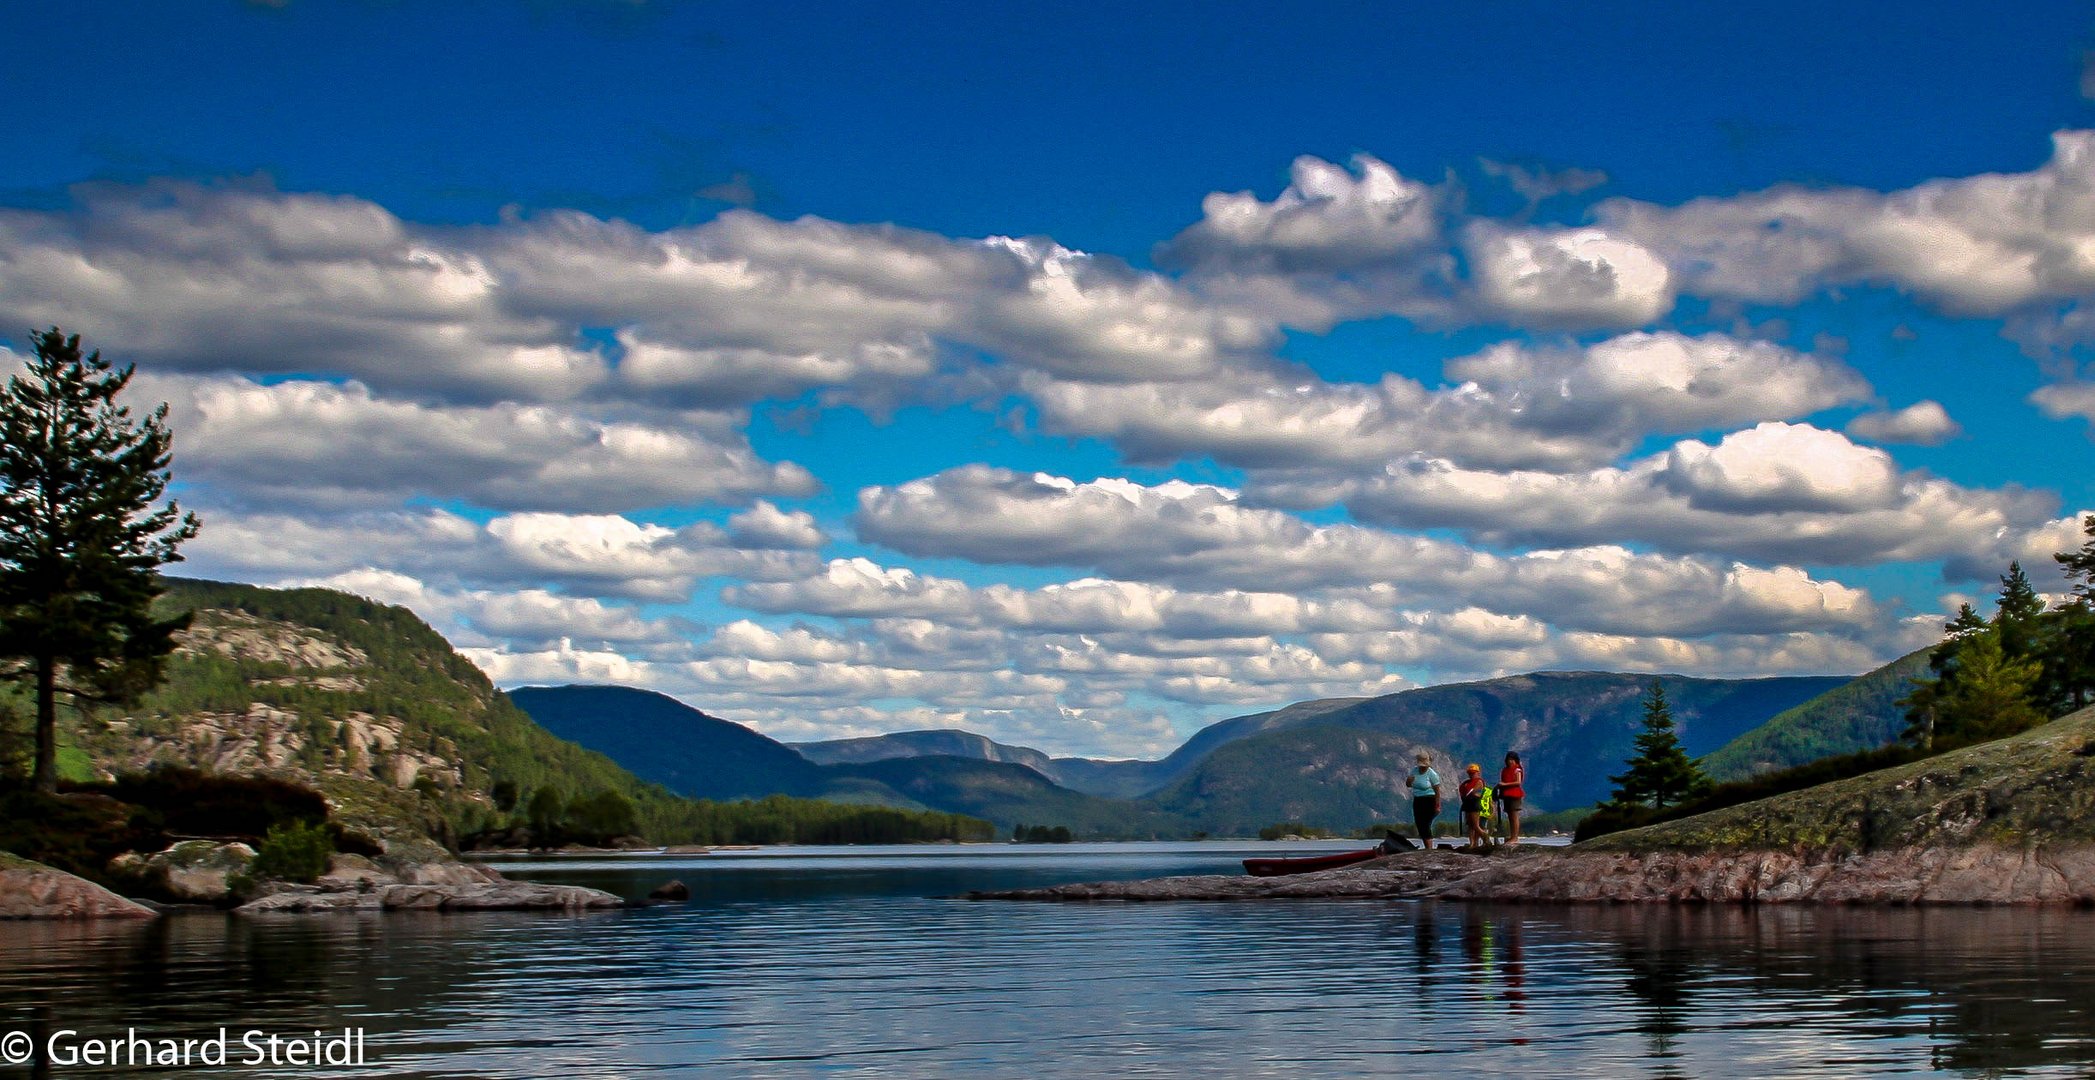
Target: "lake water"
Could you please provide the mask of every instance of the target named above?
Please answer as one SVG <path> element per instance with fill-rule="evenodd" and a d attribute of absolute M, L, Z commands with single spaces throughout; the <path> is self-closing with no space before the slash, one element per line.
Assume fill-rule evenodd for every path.
<path fill-rule="evenodd" d="M 1487 1076 L 1843 1076 L 1941 1071 L 1977 1075 L 2087 1075 L 2095 1065 L 2095 911 L 1532 908 L 1365 901 L 1060 905 L 939 899 L 965 890 L 1234 870 L 1242 856 L 1347 846 L 1208 843 L 819 849 L 498 863 L 515 877 L 594 885 L 635 897 L 673 877 L 693 887 L 691 903 L 575 917 L 513 914 L 297 917 L 262 920 L 191 914 L 140 926 L 0 923 L 0 1040 L 16 1031 L 76 1054 L 85 1039 L 209 1037 L 226 1028 L 232 1066 L 248 1060 L 242 1035 L 363 1032 L 363 1067 L 228 1067 L 249 1077 L 334 1075 L 867 1077 L 1354 1076 L 1461 1070 Z M 135 1070 L 45 1064 L 44 1075 L 115 1075 Z"/>

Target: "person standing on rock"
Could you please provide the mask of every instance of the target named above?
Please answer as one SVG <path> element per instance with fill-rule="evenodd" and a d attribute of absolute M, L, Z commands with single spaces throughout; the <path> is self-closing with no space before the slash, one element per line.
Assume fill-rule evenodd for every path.
<path fill-rule="evenodd" d="M 1520 817 L 1523 805 L 1525 772 L 1517 752 L 1507 751 L 1496 791 L 1496 801 L 1505 825 L 1507 844 L 1518 844 L 1520 837 Z"/>
<path fill-rule="evenodd" d="M 1423 750 L 1416 754 L 1416 766 L 1409 776 L 1409 784 L 1412 797 L 1414 820 L 1420 835 L 1422 846 L 1429 851 L 1434 847 L 1433 823 L 1441 811 L 1442 799 L 1442 779 L 1431 766 L 1431 755 Z"/>
<path fill-rule="evenodd" d="M 1486 840 L 1483 821 L 1487 789 L 1483 779 L 1481 765 L 1473 763 L 1467 766 L 1465 779 L 1458 786 L 1462 817 L 1467 839 L 1466 850 L 1482 850 Z"/>

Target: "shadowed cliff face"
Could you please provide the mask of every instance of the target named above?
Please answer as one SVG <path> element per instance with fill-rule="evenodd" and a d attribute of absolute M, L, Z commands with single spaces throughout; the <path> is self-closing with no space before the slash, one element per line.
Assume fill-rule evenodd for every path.
<path fill-rule="evenodd" d="M 1672 822 L 1614 834 L 1580 846 L 1581 850 L 1631 852 L 1671 849 L 1839 849 L 1858 852 L 1903 848 L 1964 848 L 1984 844 L 2010 848 L 2091 845 L 2095 839 L 2095 709 L 2087 709 L 2013 737 L 1966 748 L 1931 759 Z"/>

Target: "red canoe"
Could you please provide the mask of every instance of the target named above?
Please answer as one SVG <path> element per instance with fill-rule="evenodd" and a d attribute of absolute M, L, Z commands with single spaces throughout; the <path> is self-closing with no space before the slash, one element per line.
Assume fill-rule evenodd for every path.
<path fill-rule="evenodd" d="M 1262 877 L 1287 875 L 1326 870 L 1374 859 L 1384 853 L 1379 847 L 1362 850 L 1292 858 L 1252 858 L 1243 860 L 1244 869 L 1251 875 Z"/>

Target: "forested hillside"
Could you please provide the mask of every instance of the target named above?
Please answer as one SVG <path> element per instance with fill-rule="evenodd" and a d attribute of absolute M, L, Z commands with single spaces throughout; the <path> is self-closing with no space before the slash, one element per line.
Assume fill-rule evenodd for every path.
<path fill-rule="evenodd" d="M 1792 767 L 1825 758 L 1878 748 L 1897 742 L 1907 722 L 1901 700 L 1913 690 L 1916 679 L 1928 673 L 1928 650 L 1921 649 L 1802 704 L 1782 712 L 1701 759 L 1702 770 L 1713 780 L 1726 781 Z"/>

